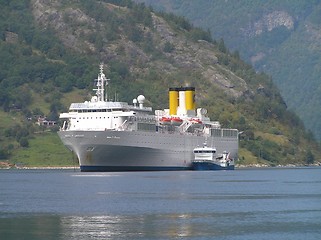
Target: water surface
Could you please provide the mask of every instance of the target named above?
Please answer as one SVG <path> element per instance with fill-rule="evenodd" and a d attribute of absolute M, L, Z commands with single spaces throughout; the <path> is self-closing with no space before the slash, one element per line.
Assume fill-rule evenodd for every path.
<path fill-rule="evenodd" d="M 227 171 L 217 171 L 141 172 L 97 173 L 83 173 L 71 170 L 0 170 L 0 239 L 142 239 L 279 239 L 321 239 L 321 168 L 296 168 L 294 169 L 258 169 Z"/>

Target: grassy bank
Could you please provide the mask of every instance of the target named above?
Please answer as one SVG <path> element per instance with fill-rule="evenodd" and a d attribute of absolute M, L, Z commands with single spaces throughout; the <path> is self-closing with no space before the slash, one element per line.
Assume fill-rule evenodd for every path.
<path fill-rule="evenodd" d="M 11 156 L 10 162 L 18 166 L 31 167 L 50 167 L 69 166 L 73 166 L 76 164 L 78 164 L 75 158 L 69 150 L 65 148 L 58 137 L 57 133 L 47 132 L 37 134 L 37 137 L 30 139 L 28 148 L 21 148 L 14 152 L 12 158 Z"/>

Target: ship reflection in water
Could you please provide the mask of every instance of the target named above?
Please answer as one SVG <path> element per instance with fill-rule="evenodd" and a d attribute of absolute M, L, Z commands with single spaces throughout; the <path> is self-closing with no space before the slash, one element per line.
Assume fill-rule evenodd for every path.
<path fill-rule="evenodd" d="M 14 239 L 34 240 L 43 239 L 66 239 L 70 240 L 89 239 L 170 239 L 174 238 L 203 236 L 199 230 L 203 230 L 212 236 L 216 236 L 214 228 L 208 224 L 207 227 L 213 230 L 211 233 L 203 227 L 196 227 L 193 219 L 201 218 L 205 216 L 194 216 L 190 214 L 160 214 L 134 215 L 120 215 L 80 216 L 46 215 L 44 215 L 11 217 L 5 218 L 0 218 L 0 224 L 2 228 L 0 232 L 1 239 L 9 240 Z"/>
<path fill-rule="evenodd" d="M 120 216 L 75 216 L 63 217 L 61 218 L 62 230 L 62 237 L 66 239 L 115 239 L 124 238 L 131 239 L 144 238 L 148 239 L 155 238 L 160 238 L 165 239 L 181 237 L 190 237 L 196 234 L 197 230 L 193 235 L 193 230 L 190 219 L 194 217 L 189 214 L 183 214 L 179 215 L 171 214 L 166 215 L 158 214 L 152 214 L 139 216 L 134 215 Z"/>

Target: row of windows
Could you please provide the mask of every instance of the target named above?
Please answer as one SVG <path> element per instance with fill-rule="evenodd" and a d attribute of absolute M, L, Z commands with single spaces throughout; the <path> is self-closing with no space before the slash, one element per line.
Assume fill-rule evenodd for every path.
<path fill-rule="evenodd" d="M 214 153 L 217 151 L 205 150 L 195 150 L 194 153 Z"/>
<path fill-rule="evenodd" d="M 130 110 L 122 109 L 80 109 L 74 110 L 76 109 L 69 111 L 71 112 L 85 113 L 90 112 L 110 112 L 121 111 L 125 112 Z"/>
<path fill-rule="evenodd" d="M 155 132 L 156 131 L 156 127 L 155 124 L 139 123 L 137 125 L 137 129 L 143 131 L 151 131 Z"/>
<path fill-rule="evenodd" d="M 221 129 L 211 129 L 211 135 L 217 137 L 221 137 L 222 136 Z"/>
<path fill-rule="evenodd" d="M 237 137 L 238 133 L 238 132 L 237 130 L 227 129 L 223 129 L 223 137 Z"/>
<path fill-rule="evenodd" d="M 112 118 L 116 119 L 120 117 L 116 116 L 114 117 L 79 117 L 76 119 L 108 119 Z M 139 118 L 130 118 L 130 120 L 135 121 L 142 121 L 155 122 L 154 119 L 149 118 L 145 118 L 141 117 Z"/>
<path fill-rule="evenodd" d="M 237 137 L 238 133 L 238 131 L 233 129 L 211 129 L 211 135 L 215 137 Z"/>
<path fill-rule="evenodd" d="M 96 118 L 92 117 L 80 117 L 77 119 L 106 119 L 106 117 L 94 117 Z M 119 117 L 113 117 L 115 119 Z M 108 120 L 110 117 L 107 117 Z"/>

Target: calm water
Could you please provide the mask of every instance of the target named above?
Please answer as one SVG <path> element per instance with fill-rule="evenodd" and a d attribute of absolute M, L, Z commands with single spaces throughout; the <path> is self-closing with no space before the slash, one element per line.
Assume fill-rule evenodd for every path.
<path fill-rule="evenodd" d="M 275 169 L 196 172 L 189 171 L 175 172 L 92 173 L 83 173 L 71 170 L 0 170 L 0 239 L 129 239 L 240 239 L 244 240 L 255 239 L 296 239 L 300 240 L 321 239 L 321 168 L 301 168 L 299 169 Z"/>

